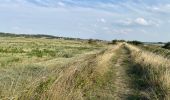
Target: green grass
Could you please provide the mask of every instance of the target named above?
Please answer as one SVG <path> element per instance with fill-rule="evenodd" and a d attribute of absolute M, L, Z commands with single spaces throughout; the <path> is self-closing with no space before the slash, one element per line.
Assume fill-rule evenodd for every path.
<path fill-rule="evenodd" d="M 141 46 L 142 49 L 155 53 L 155 54 L 163 56 L 167 58 L 170 58 L 170 50 L 166 49 L 163 48 L 159 46 L 149 45 L 147 46 Z"/>
<path fill-rule="evenodd" d="M 118 43 L 114 45 L 108 45 L 104 42 L 93 41 L 93 42 L 86 40 L 68 40 L 58 39 L 36 38 L 12 37 L 0 37 L 0 99 L 11 99 L 26 100 L 24 99 L 38 100 L 40 99 L 45 100 L 68 99 L 70 98 L 75 99 L 96 100 L 101 99 L 114 100 L 115 96 L 119 98 L 117 94 L 122 94 L 120 93 L 115 93 L 120 86 L 116 86 L 116 82 L 122 81 L 126 80 L 131 89 L 125 87 L 119 89 L 129 89 L 129 91 L 134 90 L 132 95 L 123 96 L 125 99 L 132 100 L 150 99 L 151 96 L 154 96 L 151 99 L 162 99 L 166 96 L 163 92 L 169 93 L 168 92 L 163 90 L 168 88 L 167 84 L 161 85 L 166 82 L 158 81 L 162 78 L 168 79 L 169 74 L 164 72 L 169 72 L 169 66 L 166 61 L 169 61 L 168 58 L 165 62 L 165 57 L 169 58 L 169 51 L 161 48 L 150 46 L 141 46 L 139 51 L 134 47 L 124 43 Z M 154 56 L 156 60 L 157 59 L 161 59 L 159 64 L 152 59 Z M 167 69 L 163 66 L 166 65 Z M 120 78 L 115 77 L 118 75 Z M 118 74 L 122 72 L 124 74 Z M 120 72 L 117 74 L 116 72 Z M 124 77 L 120 76 L 123 75 Z"/>
<path fill-rule="evenodd" d="M 76 59 L 80 56 L 85 54 L 85 53 L 97 50 L 104 48 L 104 46 L 94 45 L 88 44 L 87 41 L 64 40 L 54 39 L 36 38 L 10 37 L 0 37 L 0 98 L 5 99 L 16 99 L 20 98 L 22 94 L 28 94 L 33 93 L 37 94 L 35 98 L 39 98 L 39 95 L 48 89 L 49 85 L 51 85 L 52 84 L 59 73 L 64 67 L 68 63 Z"/>

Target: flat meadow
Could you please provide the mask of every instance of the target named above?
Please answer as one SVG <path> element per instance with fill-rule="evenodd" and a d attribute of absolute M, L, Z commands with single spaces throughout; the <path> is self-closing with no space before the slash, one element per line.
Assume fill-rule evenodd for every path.
<path fill-rule="evenodd" d="M 42 81 L 48 79 L 53 82 L 53 77 L 55 80 L 56 74 L 56 73 L 60 71 L 66 65 L 73 60 L 86 53 L 92 51 L 99 50 L 103 48 L 103 46 L 95 44 L 93 45 L 87 43 L 87 41 L 81 41 L 57 39 L 35 38 L 13 37 L 0 37 L 0 90 L 0 98 L 4 99 L 8 99 L 17 98 L 23 93 L 27 92 L 29 89 L 37 87 Z"/>
<path fill-rule="evenodd" d="M 169 61 L 170 54 L 170 50 L 162 47 L 149 44 L 145 45 L 137 41 L 132 41 L 130 42 L 122 40 L 115 40 L 111 42 L 107 41 L 102 41 L 90 39 L 88 40 L 76 39 L 60 38 L 38 37 L 34 36 L 30 37 L 18 36 L 2 36 L 0 39 L 0 99 L 5 100 L 99 100 L 97 99 L 104 100 L 169 100 L 170 94 L 170 77 L 170 59 Z"/>

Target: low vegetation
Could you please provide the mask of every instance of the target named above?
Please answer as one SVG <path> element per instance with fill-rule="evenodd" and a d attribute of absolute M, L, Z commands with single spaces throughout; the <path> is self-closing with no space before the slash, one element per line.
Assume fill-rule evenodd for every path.
<path fill-rule="evenodd" d="M 170 42 L 167 43 L 162 47 L 166 49 L 170 49 Z"/>
<path fill-rule="evenodd" d="M 125 40 L 113 40 L 112 39 L 111 44 L 115 44 L 119 43 L 126 42 Z"/>
<path fill-rule="evenodd" d="M 152 45 L 148 45 L 144 46 L 141 46 L 141 49 L 152 52 L 153 53 L 157 55 L 158 55 L 162 56 L 166 58 L 170 58 L 170 50 L 160 47 L 162 46 Z"/>
<path fill-rule="evenodd" d="M 137 40 L 133 41 L 128 41 L 128 43 L 135 45 L 142 45 L 143 43 L 139 41 L 135 41 Z"/>
<path fill-rule="evenodd" d="M 1 34 L 0 41 L 0 99 L 5 100 L 75 100 L 122 100 L 170 100 L 170 50 L 166 48 L 166 49 L 160 46 L 146 45 L 139 41 L 134 41 L 114 40 L 109 42 L 105 41 L 89 39 L 89 40 L 63 38 L 59 38 L 51 36 L 41 35 L 17 35 L 11 34 L 5 33 L 7 34 Z"/>
<path fill-rule="evenodd" d="M 69 40 L 55 39 L 35 38 L 13 37 L 0 37 L 0 91 L 0 98 L 3 99 L 19 99 L 22 94 L 26 93 L 30 95 L 30 91 L 35 90 L 37 94 L 36 97 L 42 93 L 42 91 L 46 91 L 51 84 L 56 80 L 57 76 L 69 62 L 71 62 L 78 58 L 82 55 L 85 55 L 86 53 L 94 51 L 94 52 L 102 50 L 105 48 L 103 44 L 99 45 L 94 45 L 89 44 L 85 41 L 77 41 Z"/>
<path fill-rule="evenodd" d="M 134 62 L 138 64 L 137 69 L 140 69 L 140 72 L 144 73 L 143 77 L 144 77 L 145 86 L 149 87 L 144 91 L 147 96 L 149 96 L 146 98 L 151 99 L 164 100 L 169 100 L 170 95 L 170 89 L 169 91 L 170 85 L 170 78 L 169 80 L 170 72 L 170 66 L 169 60 L 165 58 L 146 51 L 144 51 L 136 47 L 131 45 L 127 45 L 127 48 L 130 50 L 132 58 L 134 59 Z"/>

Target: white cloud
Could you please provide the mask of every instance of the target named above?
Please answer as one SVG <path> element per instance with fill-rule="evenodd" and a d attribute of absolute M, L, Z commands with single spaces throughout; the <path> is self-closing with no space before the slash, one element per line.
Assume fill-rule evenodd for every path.
<path fill-rule="evenodd" d="M 142 17 L 138 17 L 134 19 L 130 18 L 124 20 L 120 20 L 116 22 L 119 24 L 125 26 L 159 26 L 159 24 L 160 22 L 155 19 L 148 20 Z"/>
<path fill-rule="evenodd" d="M 99 33 L 104 32 L 102 33 L 109 34 L 129 34 L 133 32 L 133 30 L 128 28 L 115 29 L 110 27 L 104 26 L 105 27 L 101 27 L 101 29 Z"/>
<path fill-rule="evenodd" d="M 72 0 L 33 0 L 37 2 L 34 2 L 31 0 L 0 0 L 0 17 L 1 23 L 6 23 L 0 26 L 0 31 L 7 31 L 25 33 L 50 33 L 55 35 L 68 36 L 72 36 L 76 33 L 82 33 L 78 35 L 82 37 L 87 37 L 93 35 L 97 33 L 100 34 L 102 39 L 107 37 L 108 38 L 112 38 L 109 36 L 118 36 L 122 34 L 127 34 L 130 38 L 134 36 L 136 38 L 146 37 L 146 36 L 138 34 L 135 33 L 147 33 L 145 34 L 154 33 L 160 33 L 162 37 L 162 33 L 169 33 L 170 20 L 169 22 L 170 15 L 166 13 L 170 12 L 170 6 L 168 3 L 164 4 L 157 4 L 148 5 L 143 3 L 131 3 L 135 0 L 127 0 L 128 2 L 113 3 L 111 2 L 104 3 L 103 0 L 99 0 L 100 2 L 96 0 L 84 0 L 80 1 Z M 164 14 L 158 12 L 160 12 L 167 12 Z M 155 26 L 159 26 L 159 30 L 157 27 Z M 138 31 L 142 29 L 144 31 Z M 115 33 L 117 35 L 111 35 Z"/>
<path fill-rule="evenodd" d="M 97 6 L 101 8 L 118 8 L 119 6 L 119 5 L 111 3 L 98 3 L 98 5 Z"/>
<path fill-rule="evenodd" d="M 109 27 L 103 27 L 103 30 L 109 30 Z"/>
<path fill-rule="evenodd" d="M 60 6 L 65 6 L 65 3 L 61 2 L 56 3 Z"/>
<path fill-rule="evenodd" d="M 134 30 L 130 29 L 121 29 L 119 30 L 115 30 L 115 33 L 120 34 L 129 34 Z"/>
<path fill-rule="evenodd" d="M 107 19 L 102 18 L 96 20 L 99 22 L 104 23 L 108 22 L 105 20 Z"/>
<path fill-rule="evenodd" d="M 128 18 L 128 19 L 123 20 L 119 20 L 118 23 L 123 25 L 128 26 L 133 24 L 133 20 Z"/>
<path fill-rule="evenodd" d="M 146 26 L 150 25 L 149 24 L 149 22 L 143 18 L 141 17 L 140 17 L 136 19 L 135 20 L 134 22 L 139 25 Z"/>
<path fill-rule="evenodd" d="M 170 4 L 159 4 L 161 5 L 156 5 L 147 7 L 148 10 L 153 12 L 156 13 L 170 13 Z"/>

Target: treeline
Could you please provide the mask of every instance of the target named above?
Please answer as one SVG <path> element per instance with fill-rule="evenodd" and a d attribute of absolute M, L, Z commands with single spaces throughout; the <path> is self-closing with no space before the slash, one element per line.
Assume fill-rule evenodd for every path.
<path fill-rule="evenodd" d="M 135 45 L 141 45 L 145 43 L 138 41 L 135 41 L 137 40 L 131 41 L 119 40 L 112 40 L 111 44 L 115 44 L 120 42 L 124 42 L 129 43 Z"/>
<path fill-rule="evenodd" d="M 124 42 L 135 45 L 144 45 L 146 43 L 139 41 L 135 40 L 131 41 L 119 40 L 113 40 L 108 44 L 116 44 L 120 42 Z M 158 45 L 159 44 L 163 44 L 165 45 L 161 46 L 162 48 L 166 49 L 170 49 L 170 42 L 168 42 L 164 44 L 163 42 L 157 42 Z M 156 44 L 156 43 L 149 43 L 152 44 Z"/>
<path fill-rule="evenodd" d="M 88 41 L 89 44 L 93 44 L 97 42 L 105 42 L 107 41 L 96 39 L 83 39 L 77 38 L 63 37 L 55 36 L 51 35 L 39 34 L 20 34 L 8 33 L 0 32 L 0 37 L 18 37 L 33 38 L 42 38 L 53 39 L 57 39 L 72 40 L 88 40 Z M 145 43 L 140 41 L 135 40 L 133 41 L 119 40 L 111 40 L 113 41 L 109 42 L 109 44 L 115 44 L 119 42 L 125 42 L 135 45 L 142 45 Z M 163 46 L 162 47 L 162 48 L 169 49 L 170 49 L 170 42 L 168 42 Z M 159 42 L 157 43 L 161 43 L 163 42 Z"/>
<path fill-rule="evenodd" d="M 52 39 L 56 39 L 71 40 L 75 40 L 88 41 L 89 44 L 93 44 L 99 42 L 106 42 L 106 41 L 98 39 L 85 39 L 77 38 L 63 37 L 55 36 L 51 35 L 39 34 L 20 34 L 8 33 L 0 32 L 0 37 L 17 37 L 32 38 L 43 38 Z"/>
<path fill-rule="evenodd" d="M 63 37 L 54 36 L 50 35 L 40 34 L 20 34 L 8 33 L 0 32 L 0 37 L 19 37 L 32 38 L 41 38 L 54 39 L 58 39 L 71 40 L 82 40 L 84 39 L 77 38 Z"/>
<path fill-rule="evenodd" d="M 170 49 L 170 42 L 167 43 L 162 47 L 166 49 Z"/>

